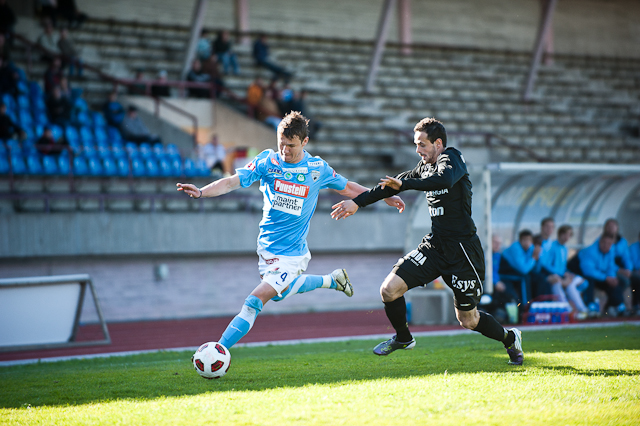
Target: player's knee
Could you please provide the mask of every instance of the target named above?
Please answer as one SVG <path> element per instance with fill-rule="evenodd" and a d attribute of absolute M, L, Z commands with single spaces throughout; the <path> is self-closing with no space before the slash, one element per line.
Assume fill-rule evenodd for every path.
<path fill-rule="evenodd" d="M 474 313 L 470 312 L 463 312 L 457 311 L 457 318 L 461 326 L 466 329 L 473 330 L 477 327 L 479 321 L 479 317 L 476 310 Z M 473 314 L 476 313 L 476 315 Z"/>

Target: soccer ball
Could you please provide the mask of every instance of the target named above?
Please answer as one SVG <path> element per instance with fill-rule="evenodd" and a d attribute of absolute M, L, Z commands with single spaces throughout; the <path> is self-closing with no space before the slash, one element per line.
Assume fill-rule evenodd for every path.
<path fill-rule="evenodd" d="M 201 345 L 196 351 L 192 357 L 192 362 L 197 373 L 204 378 L 209 379 L 217 379 L 225 375 L 229 369 L 230 365 L 230 355 L 229 351 L 225 346 L 218 342 L 208 342 Z"/>

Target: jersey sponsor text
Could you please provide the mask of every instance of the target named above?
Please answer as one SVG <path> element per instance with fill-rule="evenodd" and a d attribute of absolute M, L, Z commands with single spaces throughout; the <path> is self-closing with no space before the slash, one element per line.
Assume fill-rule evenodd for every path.
<path fill-rule="evenodd" d="M 435 207 L 429 207 L 429 212 L 431 217 L 443 216 L 444 214 L 444 208 L 442 207 L 433 208 Z"/>
<path fill-rule="evenodd" d="M 274 190 L 281 193 L 298 196 L 303 198 L 307 198 L 309 191 L 309 186 L 284 181 L 279 179 L 275 179 L 274 184 Z"/>
<path fill-rule="evenodd" d="M 304 204 L 304 200 L 299 198 L 292 197 L 287 195 L 279 194 L 275 194 L 272 203 L 272 208 L 277 210 L 297 216 L 301 216 L 302 209 Z"/>

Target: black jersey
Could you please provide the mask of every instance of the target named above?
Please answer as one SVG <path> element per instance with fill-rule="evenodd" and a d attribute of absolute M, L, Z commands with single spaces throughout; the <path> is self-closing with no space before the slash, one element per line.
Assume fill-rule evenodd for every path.
<path fill-rule="evenodd" d="M 436 236 L 444 238 L 468 238 L 476 234 L 476 227 L 471 216 L 472 194 L 472 186 L 464 159 L 460 151 L 452 147 L 448 147 L 437 159 L 435 164 L 424 164 L 421 160 L 413 170 L 406 171 L 394 177 L 402 181 L 402 185 L 399 191 L 388 187 L 383 188 L 379 185 L 367 192 L 362 193 L 352 200 L 359 206 L 363 207 L 406 190 L 416 190 L 425 191 L 432 223 L 432 233 Z"/>

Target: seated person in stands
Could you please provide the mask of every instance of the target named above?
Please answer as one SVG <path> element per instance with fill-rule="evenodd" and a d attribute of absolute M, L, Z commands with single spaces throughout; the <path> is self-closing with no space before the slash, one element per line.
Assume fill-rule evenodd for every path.
<path fill-rule="evenodd" d="M 589 282 L 588 290 L 586 290 L 585 301 L 593 300 L 593 289 L 599 289 L 606 293 L 607 297 L 607 301 L 604 307 L 607 314 L 613 317 L 625 314 L 626 308 L 623 299 L 623 287 L 617 276 L 618 267 L 615 262 L 615 253 L 612 249 L 615 241 L 614 235 L 608 234 L 604 234 L 590 246 L 583 249 L 578 253 L 579 265 L 583 275 Z"/>
<path fill-rule="evenodd" d="M 209 33 L 209 31 L 205 29 L 201 29 L 201 34 L 196 46 L 196 55 L 198 59 L 203 62 L 207 61 L 212 55 L 212 45 Z"/>
<path fill-rule="evenodd" d="M 144 71 L 141 69 L 137 69 L 135 76 L 134 83 L 128 87 L 127 92 L 130 95 L 147 95 L 146 86 L 144 82 Z"/>
<path fill-rule="evenodd" d="M 552 281 L 555 282 L 555 278 L 550 280 L 551 271 L 542 268 L 539 261 L 534 268 L 531 280 L 533 297 L 542 296 L 548 296 L 552 294 Z M 540 245 L 541 249 L 540 254 L 541 259 L 549 250 L 553 242 L 552 238 L 555 228 L 555 222 L 553 218 L 549 217 L 544 217 L 541 222 L 541 230 L 539 235 L 534 236 L 534 245 Z"/>
<path fill-rule="evenodd" d="M 70 123 L 72 106 L 68 98 L 63 97 L 59 86 L 55 86 L 51 95 L 46 102 L 47 109 L 50 122 L 63 126 L 64 126 Z"/>
<path fill-rule="evenodd" d="M 502 281 L 511 282 L 513 287 L 520 297 L 519 301 L 520 303 L 525 297 L 527 301 L 531 300 L 531 274 L 539 258 L 541 247 L 533 245 L 533 236 L 530 230 L 525 229 L 519 232 L 517 241 L 503 251 L 499 271 Z M 527 294 L 522 295 L 521 280 L 525 279 L 525 290 Z"/>
<path fill-rule="evenodd" d="M 603 234 L 609 234 L 614 236 L 614 245 L 611 247 L 614 253 L 614 257 L 618 270 L 617 277 L 622 283 L 624 289 L 628 287 L 633 267 L 631 259 L 627 240 L 620 235 L 619 230 L 619 224 L 617 220 L 613 218 L 610 218 L 605 221 L 603 228 Z"/>
<path fill-rule="evenodd" d="M 222 63 L 224 74 L 229 74 L 230 67 L 234 75 L 239 75 L 239 68 L 236 55 L 233 51 L 228 31 L 223 30 L 218 32 L 217 37 L 213 44 L 213 53 L 217 58 L 219 63 Z"/>
<path fill-rule="evenodd" d="M 203 71 L 201 61 L 197 58 L 193 60 L 191 68 L 187 75 L 187 81 L 201 83 L 208 83 L 212 82 L 211 75 Z M 200 98 L 211 98 L 211 90 L 206 88 L 189 88 L 188 91 L 189 97 Z"/>
<path fill-rule="evenodd" d="M 501 253 L 501 245 L 502 241 L 499 235 L 492 235 L 492 265 L 493 291 L 491 295 L 491 302 L 487 305 L 481 307 L 488 311 L 493 315 L 502 319 L 500 322 L 508 322 L 509 320 L 507 313 L 506 305 L 510 303 L 516 303 L 520 298 L 519 293 L 515 291 L 512 283 L 502 281 L 499 271 L 502 256 Z"/>
<path fill-rule="evenodd" d="M 640 314 L 640 233 L 638 236 L 638 241 L 637 241 L 629 246 L 629 251 L 630 257 L 632 264 L 632 272 L 630 280 L 631 281 L 632 297 L 632 308 L 633 314 L 638 315 Z"/>
<path fill-rule="evenodd" d="M 18 87 L 19 75 L 17 70 L 11 63 L 7 62 L 0 58 L 0 93 L 8 93 L 15 97 L 18 95 Z"/>
<path fill-rule="evenodd" d="M 138 143 L 148 143 L 153 144 L 161 141 L 157 135 L 152 134 L 137 114 L 137 108 L 132 105 L 128 107 L 127 112 L 121 123 L 120 128 L 122 136 L 126 141 L 130 141 Z"/>
<path fill-rule="evenodd" d="M 573 235 L 573 228 L 569 225 L 563 225 L 558 229 L 557 240 L 552 242 L 550 247 L 542 252 L 539 260 L 541 271 L 546 277 L 547 282 L 551 285 L 552 294 L 560 301 L 565 302 L 570 301 L 576 311 L 576 319 L 583 319 L 587 318 L 588 310 L 584 303 L 578 287 L 582 285 L 585 281 L 582 277 L 567 270 L 568 251 L 566 245 Z"/>
<path fill-rule="evenodd" d="M 24 130 L 14 122 L 11 118 L 7 113 L 7 107 L 5 103 L 0 103 L 0 140 L 7 140 L 12 139 L 17 136 L 22 139 L 26 136 Z"/>
<path fill-rule="evenodd" d="M 262 121 L 271 126 L 276 130 L 282 118 L 280 111 L 271 91 L 266 91 L 263 96 L 258 106 L 257 118 Z"/>
<path fill-rule="evenodd" d="M 53 92 L 53 88 L 60 85 L 63 77 L 62 64 L 60 58 L 56 56 L 51 62 L 46 71 L 44 75 L 44 90 L 46 95 L 49 96 Z"/>
<path fill-rule="evenodd" d="M 269 58 L 269 44 L 268 46 L 266 35 L 262 34 L 254 42 L 252 54 L 256 64 L 256 66 L 263 67 L 271 71 L 274 79 L 282 79 L 287 83 L 291 78 L 293 74 L 281 66 L 274 64 Z"/>
<path fill-rule="evenodd" d="M 262 80 L 259 76 L 254 79 L 254 81 L 248 86 L 246 96 L 246 101 L 249 107 L 254 109 L 254 116 L 258 115 L 256 110 L 265 93 L 265 88 Z"/>
<path fill-rule="evenodd" d="M 43 130 L 43 135 L 37 140 L 35 145 L 38 152 L 44 155 L 59 155 L 69 146 L 64 138 L 60 138 L 59 140 L 55 140 L 51 129 L 49 126 L 45 126 Z"/>
<path fill-rule="evenodd" d="M 114 91 L 109 94 L 109 98 L 103 107 L 103 113 L 108 125 L 119 128 L 126 113 L 123 106 L 117 99 L 117 92 Z"/>
<path fill-rule="evenodd" d="M 210 142 L 204 145 L 199 147 L 198 153 L 199 157 L 204 160 L 209 170 L 222 174 L 229 174 L 230 171 L 226 161 L 227 153 L 225 147 L 219 143 L 217 136 L 215 133 L 212 137 Z"/>
<path fill-rule="evenodd" d="M 45 49 L 46 52 L 42 53 L 41 59 L 46 61 L 50 61 L 59 55 L 60 51 L 58 47 L 58 39 L 55 34 L 53 24 L 48 20 L 43 21 L 43 33 L 41 33 L 37 39 L 36 43 L 40 46 Z"/>
<path fill-rule="evenodd" d="M 170 87 L 166 85 L 160 84 L 153 84 L 151 87 L 151 95 L 155 97 L 167 97 L 171 96 Z M 164 83 L 168 81 L 167 77 L 167 73 L 164 69 L 158 72 L 156 82 L 160 83 Z"/>
<path fill-rule="evenodd" d="M 73 75 L 75 71 L 77 77 L 82 77 L 83 73 L 83 63 L 78 50 L 68 35 L 68 30 L 64 28 L 60 30 L 60 37 L 58 41 L 58 47 L 63 57 L 63 67 L 69 66 L 69 76 Z"/>

